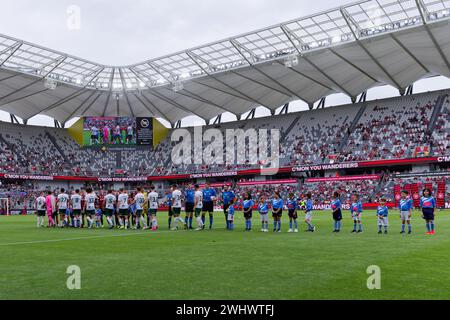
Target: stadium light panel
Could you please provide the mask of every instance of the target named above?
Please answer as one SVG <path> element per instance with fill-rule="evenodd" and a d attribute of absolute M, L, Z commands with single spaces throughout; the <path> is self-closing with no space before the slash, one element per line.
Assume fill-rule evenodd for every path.
<path fill-rule="evenodd" d="M 55 90 L 57 87 L 57 83 L 56 81 L 52 79 L 46 78 L 44 81 L 44 85 L 47 89 L 51 90 Z"/>
<path fill-rule="evenodd" d="M 178 92 L 184 90 L 184 84 L 182 82 L 178 81 L 176 82 L 175 83 L 173 87 L 173 91 L 175 92 Z"/>

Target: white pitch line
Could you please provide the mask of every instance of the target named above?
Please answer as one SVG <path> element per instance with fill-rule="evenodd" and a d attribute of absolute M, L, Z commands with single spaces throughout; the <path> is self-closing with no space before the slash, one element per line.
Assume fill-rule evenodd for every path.
<path fill-rule="evenodd" d="M 96 236 L 86 237 L 70 238 L 64 239 L 42 240 L 35 241 L 23 242 L 10 243 L 0 244 L 0 248 L 2 246 L 11 246 L 20 245 L 35 244 L 46 243 L 63 242 L 68 241 L 87 240 L 105 238 L 126 237 L 132 236 L 149 235 L 155 234 L 172 233 L 176 233 L 172 231 L 159 231 L 161 232 L 137 233 L 131 234 L 109 235 Z"/>

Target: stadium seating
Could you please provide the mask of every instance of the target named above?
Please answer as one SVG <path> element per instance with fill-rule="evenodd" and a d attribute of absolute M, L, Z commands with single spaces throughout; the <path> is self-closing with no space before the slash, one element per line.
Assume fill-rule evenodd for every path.
<path fill-rule="evenodd" d="M 432 155 L 440 156 L 449 154 L 450 127 L 449 120 L 450 102 L 448 96 L 440 100 L 444 92 L 432 92 L 415 95 L 344 106 L 333 107 L 316 110 L 206 126 L 203 130 L 214 128 L 219 130 L 225 135 L 226 129 L 279 129 L 281 138 L 281 166 L 285 166 L 366 160 L 403 158 Z M 93 148 L 82 148 L 73 140 L 65 129 L 45 128 L 12 124 L 2 122 L 0 128 L 0 172 L 28 173 L 37 174 L 114 175 L 118 168 L 126 176 L 159 175 L 178 173 L 198 173 L 253 168 L 260 168 L 255 157 L 257 145 L 251 145 L 249 150 L 240 151 L 247 161 L 239 164 L 187 165 L 176 166 L 172 164 L 171 157 L 172 147 L 176 144 L 170 141 L 170 135 L 153 151 L 137 147 L 123 151 L 111 149 L 104 151 Z M 435 113 L 435 103 L 442 100 L 441 112 Z M 188 128 L 189 132 L 193 133 L 193 128 Z M 203 148 L 209 144 L 204 141 Z"/>
<path fill-rule="evenodd" d="M 437 98 L 435 94 L 420 94 L 422 95 L 409 96 L 383 101 L 377 101 L 369 103 L 364 113 L 351 134 L 348 141 L 339 156 L 339 162 L 351 161 L 402 158 L 411 158 L 416 147 L 429 146 L 431 138 L 427 131 L 433 111 L 433 107 Z"/>

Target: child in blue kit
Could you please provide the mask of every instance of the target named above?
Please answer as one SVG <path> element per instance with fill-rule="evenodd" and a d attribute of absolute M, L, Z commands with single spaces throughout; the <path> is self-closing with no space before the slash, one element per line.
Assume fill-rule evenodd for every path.
<path fill-rule="evenodd" d="M 384 199 L 380 199 L 380 204 L 377 209 L 378 225 L 378 234 L 382 234 L 383 232 L 382 230 L 384 226 L 384 233 L 388 235 L 388 226 L 389 228 L 388 219 L 388 208 L 386 205 L 386 199 L 382 198 Z"/>

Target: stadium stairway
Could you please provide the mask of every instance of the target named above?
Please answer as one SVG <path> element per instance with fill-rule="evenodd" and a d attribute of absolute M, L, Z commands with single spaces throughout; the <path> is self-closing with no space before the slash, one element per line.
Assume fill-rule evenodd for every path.
<path fill-rule="evenodd" d="M 442 110 L 443 105 L 448 96 L 448 94 L 443 94 L 439 96 L 434 107 L 433 113 L 431 117 L 428 129 L 428 132 L 433 132 L 437 123 L 437 121 L 438 117 Z"/>
<path fill-rule="evenodd" d="M 122 152 L 116 152 L 116 169 L 123 169 L 122 164 Z"/>
<path fill-rule="evenodd" d="M 285 139 L 293 129 L 300 120 L 301 119 L 301 115 L 297 116 L 290 126 L 283 132 L 280 138 L 280 141 L 284 141 Z"/>
<path fill-rule="evenodd" d="M 339 146 L 338 153 L 341 153 L 343 149 L 347 144 L 351 134 L 355 129 L 364 113 L 367 105 L 367 103 L 363 103 L 360 108 L 360 109 L 356 115 L 348 131 L 349 132 L 346 132 Z"/>
<path fill-rule="evenodd" d="M 47 136 L 52 143 L 55 148 L 59 153 L 66 163 L 70 163 L 69 159 L 67 157 L 56 141 L 55 137 L 54 137 L 47 131 L 45 131 L 46 136 Z"/>

